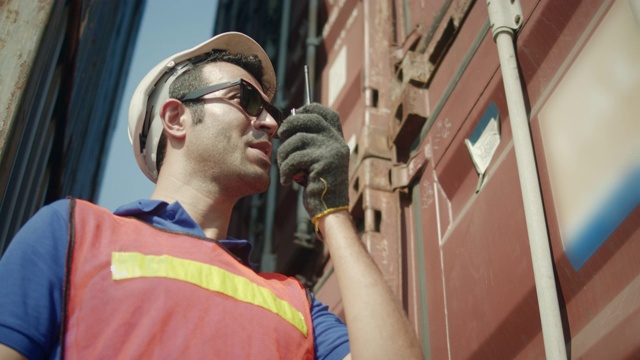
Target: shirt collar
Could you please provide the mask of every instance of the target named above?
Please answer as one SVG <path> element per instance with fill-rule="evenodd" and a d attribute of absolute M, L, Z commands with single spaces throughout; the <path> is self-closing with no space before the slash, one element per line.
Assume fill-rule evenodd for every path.
<path fill-rule="evenodd" d="M 177 201 L 170 204 L 162 200 L 142 199 L 121 206 L 115 210 L 114 214 L 120 216 L 136 218 L 149 224 L 161 229 L 173 231 L 178 231 L 199 237 L 206 237 L 202 229 L 189 215 Z M 237 257 L 246 265 L 255 269 L 258 265 L 251 262 L 250 257 L 252 246 L 247 240 L 228 238 L 217 242 L 222 245 L 230 252 Z"/>

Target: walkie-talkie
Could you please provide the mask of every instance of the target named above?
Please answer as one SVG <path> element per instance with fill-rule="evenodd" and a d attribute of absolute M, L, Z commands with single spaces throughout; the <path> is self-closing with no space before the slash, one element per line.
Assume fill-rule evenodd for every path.
<path fill-rule="evenodd" d="M 305 85 L 306 97 L 305 106 L 311 103 L 310 81 L 309 78 L 309 69 L 307 64 L 304 67 Z M 302 186 L 306 186 L 308 180 L 308 176 L 306 172 L 299 172 L 293 176 L 293 180 L 297 183 Z M 296 108 L 291 109 L 291 114 L 294 115 L 296 114 Z"/>

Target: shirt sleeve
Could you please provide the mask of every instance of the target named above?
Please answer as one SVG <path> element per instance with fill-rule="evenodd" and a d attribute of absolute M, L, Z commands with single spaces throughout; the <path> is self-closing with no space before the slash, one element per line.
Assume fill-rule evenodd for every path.
<path fill-rule="evenodd" d="M 341 360 L 350 353 L 350 348 L 346 325 L 336 315 L 329 311 L 328 306 L 324 305 L 312 295 L 311 313 L 314 333 L 314 345 L 317 360 Z"/>
<path fill-rule="evenodd" d="M 41 209 L 25 224 L 12 240 L 0 261 L 0 343 L 10 347 L 31 359 L 55 357 L 60 351 L 59 336 L 62 301 L 62 289 L 68 229 L 68 200 L 60 200 Z"/>

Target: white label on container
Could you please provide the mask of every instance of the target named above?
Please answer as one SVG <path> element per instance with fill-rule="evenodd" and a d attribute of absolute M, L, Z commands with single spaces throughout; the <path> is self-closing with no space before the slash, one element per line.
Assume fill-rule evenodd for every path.
<path fill-rule="evenodd" d="M 500 132 L 499 115 L 498 110 L 494 103 L 491 103 L 469 138 L 465 139 L 465 143 L 470 153 L 474 165 L 479 175 L 484 175 L 500 143 Z"/>
<path fill-rule="evenodd" d="M 480 174 L 484 174 L 500 143 L 500 136 L 497 124 L 497 120 L 495 118 L 491 118 L 489 122 L 475 144 L 472 144 L 468 139 L 464 140 L 472 156 L 472 159 L 478 173 Z"/>

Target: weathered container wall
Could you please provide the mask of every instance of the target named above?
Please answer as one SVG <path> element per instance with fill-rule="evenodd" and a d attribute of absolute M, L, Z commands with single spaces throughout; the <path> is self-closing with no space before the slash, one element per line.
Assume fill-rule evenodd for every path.
<path fill-rule="evenodd" d="M 640 307 L 635 298 L 640 288 L 640 265 L 637 260 L 640 248 L 640 124 L 638 120 L 640 85 L 640 3 L 622 0 L 568 4 L 545 4 L 544 11 L 531 17 L 533 24 L 543 23 L 543 14 L 565 25 L 556 31 L 556 41 L 541 46 L 540 56 L 522 50 L 521 70 L 529 77 L 532 117 L 532 130 L 541 162 L 542 184 L 558 277 L 566 310 L 566 324 L 571 334 L 571 355 L 577 358 L 633 358 L 640 354 L 637 336 L 640 324 Z M 540 38 L 530 33 L 526 42 L 539 46 Z"/>
<path fill-rule="evenodd" d="M 516 158 L 499 63 L 484 1 L 344 1 L 326 2 L 327 18 L 322 31 L 326 63 L 321 76 L 322 102 L 336 109 L 342 115 L 345 138 L 353 146 L 350 174 L 351 210 L 363 239 L 414 325 L 430 358 L 544 358 L 544 348 Z M 533 139 L 558 287 L 567 350 L 571 358 L 623 358 L 637 355 L 640 314 L 637 302 L 640 246 L 639 171 L 640 124 L 637 120 L 637 98 L 640 93 L 638 15 L 632 11 L 633 1 L 548 1 L 521 1 L 524 23 L 517 37 L 516 46 Z M 500 140 L 483 179 L 478 175 L 465 140 L 471 138 L 484 116 L 498 112 Z M 342 309 L 329 262 L 325 278 L 316 286 L 317 296 L 341 313 Z"/>
<path fill-rule="evenodd" d="M 430 359 L 545 358 L 543 339 L 518 168 L 496 45 L 492 37 L 486 1 L 462 0 L 409 1 L 315 0 L 289 3 L 289 34 L 281 104 L 287 110 L 301 105 L 304 94 L 302 64 L 311 64 L 314 99 L 339 111 L 345 137 L 352 151 L 349 172 L 350 210 L 364 243 L 407 313 Z M 564 336 L 570 358 L 632 358 L 638 356 L 640 263 L 640 163 L 640 124 L 637 120 L 640 90 L 640 16 L 637 1 L 522 0 L 523 22 L 516 39 L 517 57 L 528 112 L 558 291 Z M 277 185 L 273 235 L 278 270 L 296 276 L 314 287 L 317 297 L 342 317 L 345 313 L 331 262 L 312 236 L 306 246 L 296 245 L 297 221 L 297 192 Z M 494 150 L 481 177 L 469 152 L 481 134 L 490 135 L 486 150 Z"/>
<path fill-rule="evenodd" d="M 399 209 L 398 194 L 393 192 L 389 175 L 392 167 L 392 156 L 387 137 L 387 129 L 391 103 L 390 95 L 387 91 L 390 79 L 394 76 L 388 52 L 393 43 L 392 4 L 387 2 L 342 1 L 327 5 L 327 22 L 322 26 L 323 50 L 326 54 L 326 62 L 321 75 L 321 102 L 333 108 L 341 114 L 343 133 L 352 151 L 349 174 L 350 182 L 350 205 L 356 226 L 360 232 L 365 245 L 382 271 L 387 281 L 400 300 L 402 291 L 401 244 L 398 240 L 400 233 L 398 218 Z M 318 298 L 333 307 L 341 314 L 337 284 L 334 280 L 316 286 Z M 329 261 L 327 269 L 332 269 Z"/>
<path fill-rule="evenodd" d="M 55 71 L 61 48 L 66 25 L 64 18 L 68 15 L 61 3 L 51 2 L 44 2 L 37 4 L 31 2 L 9 1 L 2 5 L 1 11 L 0 72 L 0 104 L 3 110 L 0 116 L 0 180 L 2 205 L 0 211 L 4 220 L 0 237 L 0 254 L 8 243 L 8 239 L 34 210 L 31 201 L 22 201 L 28 197 L 36 197 L 35 202 L 41 204 L 44 196 L 43 184 L 26 184 L 29 190 L 21 191 L 20 187 L 26 177 L 27 182 L 37 181 L 42 177 L 44 168 L 43 164 L 47 159 L 38 155 L 48 152 L 51 146 L 52 133 L 55 129 L 55 125 L 50 125 L 48 121 L 43 121 L 51 112 L 52 106 L 47 95 L 48 87 L 58 88 L 61 78 Z M 29 172 L 41 176 L 28 176 Z M 39 116 L 44 110 L 45 116 Z"/>
<path fill-rule="evenodd" d="M 103 158 L 115 124 L 114 120 L 138 27 L 144 5 L 144 1 L 117 2 L 85 1 L 21 1 L 9 0 L 0 2 L 0 103 L 3 110 L 0 118 L 0 254 L 23 223 L 44 204 L 69 195 L 91 200 L 99 183 Z"/>

